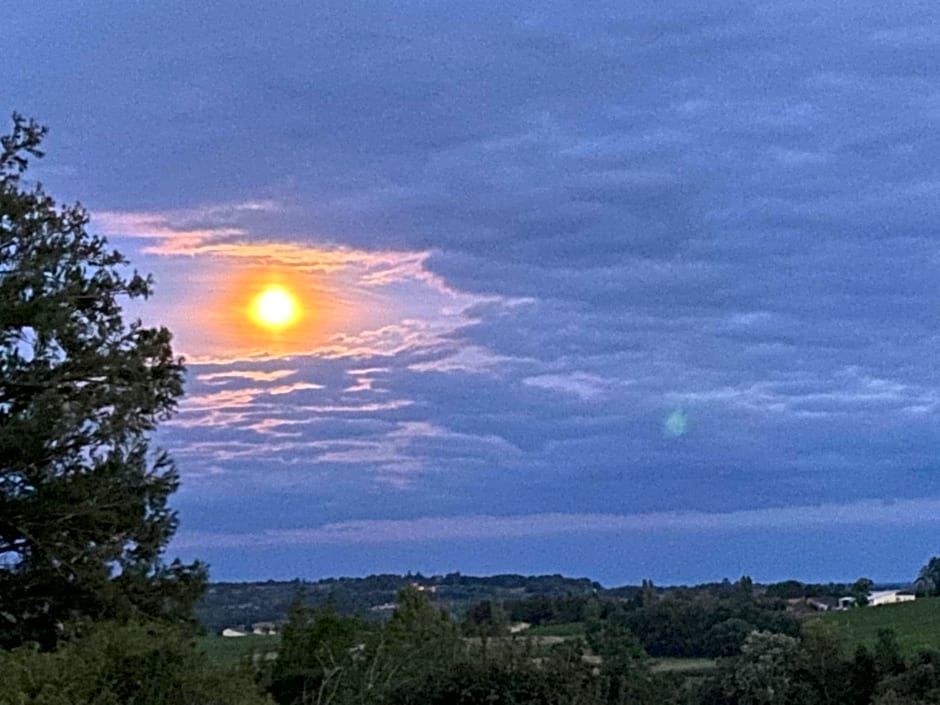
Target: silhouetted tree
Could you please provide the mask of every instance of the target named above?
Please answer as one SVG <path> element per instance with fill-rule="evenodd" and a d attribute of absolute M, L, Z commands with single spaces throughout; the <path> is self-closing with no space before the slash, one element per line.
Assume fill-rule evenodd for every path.
<path fill-rule="evenodd" d="M 0 139 L 0 645 L 10 647 L 31 639 L 51 648 L 66 628 L 87 619 L 188 619 L 205 580 L 201 565 L 164 564 L 160 557 L 178 522 L 166 502 L 178 485 L 177 471 L 167 454 L 149 449 L 149 434 L 172 413 L 182 392 L 183 365 L 172 353 L 169 330 L 124 323 L 120 302 L 150 295 L 152 280 L 128 270 L 125 258 L 86 229 L 90 217 L 80 205 L 61 207 L 38 186 L 22 181 L 30 158 L 42 156 L 40 148 L 46 129 L 15 114 L 11 133 Z"/>

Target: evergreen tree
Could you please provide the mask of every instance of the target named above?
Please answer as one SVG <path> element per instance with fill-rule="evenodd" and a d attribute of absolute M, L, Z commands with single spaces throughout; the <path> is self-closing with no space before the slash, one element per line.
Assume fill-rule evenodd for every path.
<path fill-rule="evenodd" d="M 22 181 L 30 157 L 40 157 L 45 128 L 14 114 L 12 132 L 0 139 L 0 645 L 8 647 L 30 640 L 50 649 L 67 628 L 89 619 L 187 619 L 206 579 L 201 565 L 163 564 L 161 555 L 178 522 L 166 501 L 178 486 L 178 474 L 169 456 L 149 449 L 149 434 L 172 413 L 182 392 L 183 365 L 171 351 L 169 330 L 124 322 L 120 302 L 150 295 L 152 279 L 127 270 L 126 259 L 86 229 L 90 217 L 80 205 L 60 207 L 38 186 Z"/>

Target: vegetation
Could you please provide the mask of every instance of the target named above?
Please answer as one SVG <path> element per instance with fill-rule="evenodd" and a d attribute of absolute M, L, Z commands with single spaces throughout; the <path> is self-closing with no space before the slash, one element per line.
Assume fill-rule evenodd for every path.
<path fill-rule="evenodd" d="M 213 668 L 191 640 L 177 628 L 165 625 L 118 625 L 111 623 L 100 623 L 86 631 L 81 639 L 64 642 L 56 652 L 41 652 L 34 646 L 24 646 L 11 651 L 0 651 L 0 672 L 4 676 L 0 704 L 65 705 L 93 704 L 178 705 L 189 703 L 204 705 L 263 705 L 268 701 L 257 689 L 249 672 Z"/>
<path fill-rule="evenodd" d="M 572 596 L 587 597 L 602 589 L 600 585 L 587 579 L 576 579 L 555 575 L 534 576 L 502 575 L 479 577 L 453 573 L 441 576 L 425 576 L 420 574 L 400 575 L 381 574 L 360 578 L 332 578 L 315 581 L 273 581 L 241 583 L 212 583 L 196 606 L 196 615 L 208 631 L 218 632 L 227 627 L 246 626 L 259 621 L 275 621 L 284 619 L 291 604 L 299 592 L 303 594 L 304 604 L 313 607 L 330 605 L 340 613 L 357 615 L 367 619 L 381 621 L 390 617 L 391 609 L 375 609 L 382 606 L 392 606 L 400 590 L 415 583 L 434 591 L 435 602 L 456 617 L 463 617 L 471 607 L 486 600 L 505 604 L 508 610 L 517 602 L 524 602 L 528 599 L 543 600 Z M 507 614 L 506 619 L 539 623 L 522 615 Z M 584 616 L 576 612 L 568 621 L 578 621 Z M 550 621 L 565 620 L 564 615 L 552 615 Z"/>
<path fill-rule="evenodd" d="M 925 596 L 940 596 L 940 557 L 933 557 L 921 569 L 915 582 L 915 589 L 918 595 Z"/>
<path fill-rule="evenodd" d="M 539 625 L 526 630 L 524 635 L 531 636 L 546 636 L 571 637 L 580 637 L 585 635 L 585 624 L 581 622 L 573 622 L 571 623 L 564 623 Z"/>
<path fill-rule="evenodd" d="M 363 703 L 404 705 L 430 703 L 650 703 L 670 702 L 668 680 L 653 673 L 648 660 L 635 640 L 618 628 L 593 630 L 587 641 L 564 642 L 546 651 L 536 649 L 529 640 L 496 639 L 476 642 L 461 638 L 457 623 L 431 603 L 426 593 L 407 587 L 400 592 L 395 612 L 385 625 L 372 624 L 328 610 L 310 609 L 297 603 L 291 611 L 278 657 L 261 678 L 266 688 L 280 705 L 306 705 L 310 703 Z M 599 657 L 596 663 L 584 658 L 589 653 Z"/>
<path fill-rule="evenodd" d="M 252 662 L 272 657 L 277 654 L 281 640 L 279 635 L 249 635 L 238 638 L 227 638 L 216 635 L 207 635 L 196 638 L 196 643 L 198 650 L 203 653 L 211 664 L 227 668 L 233 668 L 248 660 Z"/>
<path fill-rule="evenodd" d="M 172 621 L 189 620 L 193 602 L 201 593 L 204 574 L 201 565 L 163 564 L 160 556 L 178 523 L 166 500 L 178 485 L 178 474 L 166 453 L 149 451 L 149 437 L 157 422 L 170 416 L 182 391 L 183 367 L 170 348 L 170 332 L 123 321 L 119 300 L 149 296 L 151 280 L 136 273 L 125 274 L 126 260 L 102 238 L 87 233 L 88 214 L 78 205 L 60 208 L 38 185 L 29 186 L 22 180 L 31 157 L 38 157 L 45 128 L 14 114 L 12 133 L 0 139 L 0 645 L 10 648 L 31 640 L 51 649 L 68 629 L 89 620 L 153 618 Z"/>
<path fill-rule="evenodd" d="M 877 641 L 879 633 L 887 630 L 893 630 L 897 636 L 898 645 L 902 653 L 909 657 L 924 649 L 940 648 L 940 598 L 920 598 L 914 601 L 865 609 L 856 609 L 843 612 L 828 613 L 817 618 L 833 624 L 845 640 L 847 647 L 853 649 L 861 644 L 870 647 Z"/>
<path fill-rule="evenodd" d="M 782 600 L 755 595 L 750 579 L 746 577 L 735 583 L 708 590 L 676 590 L 660 597 L 641 596 L 639 605 L 632 609 L 622 609 L 619 615 L 610 617 L 619 620 L 635 634 L 650 655 L 660 657 L 678 657 L 691 658 L 731 656 L 738 653 L 747 636 L 754 631 L 768 631 L 794 636 L 799 634 L 800 626 L 796 618 L 785 611 L 785 604 Z"/>

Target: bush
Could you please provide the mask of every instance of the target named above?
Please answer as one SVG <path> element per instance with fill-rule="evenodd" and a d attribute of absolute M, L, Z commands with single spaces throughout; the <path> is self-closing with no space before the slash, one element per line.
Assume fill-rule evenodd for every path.
<path fill-rule="evenodd" d="M 0 705 L 29 703 L 35 705 L 264 705 L 270 702 L 259 693 L 249 674 L 222 670 L 211 666 L 192 641 L 175 628 L 154 624 L 129 625 L 99 624 L 82 637 L 66 642 L 56 652 L 40 652 L 34 643 L 6 653 L 0 650 L 0 671 L 3 675 L 3 688 L 0 692 Z"/>

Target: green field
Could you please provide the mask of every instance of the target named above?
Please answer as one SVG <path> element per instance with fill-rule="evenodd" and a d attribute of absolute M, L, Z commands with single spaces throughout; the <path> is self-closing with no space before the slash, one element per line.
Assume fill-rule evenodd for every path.
<path fill-rule="evenodd" d="M 662 673 L 679 673 L 692 675 L 693 674 L 706 672 L 715 669 L 718 663 L 716 659 L 700 658 L 658 658 L 652 660 L 652 668 L 653 672 Z"/>
<path fill-rule="evenodd" d="M 859 644 L 871 645 L 875 643 L 879 629 L 893 629 L 902 652 L 907 655 L 912 655 L 925 648 L 940 648 L 940 598 L 926 598 L 907 603 L 861 608 L 843 612 L 826 614 L 817 618 L 835 624 L 845 639 L 850 652 Z"/>
<path fill-rule="evenodd" d="M 570 623 L 550 624 L 533 626 L 521 633 L 522 636 L 537 636 L 544 637 L 548 636 L 567 637 L 580 637 L 585 635 L 585 624 L 582 622 L 572 622 Z"/>
<path fill-rule="evenodd" d="M 234 638 L 229 638 L 213 635 L 202 637 L 197 641 L 200 649 L 206 653 L 212 663 L 225 667 L 233 667 L 238 665 L 243 659 L 251 654 L 267 655 L 276 652 L 281 638 L 277 636 L 262 636 L 252 635 Z"/>

